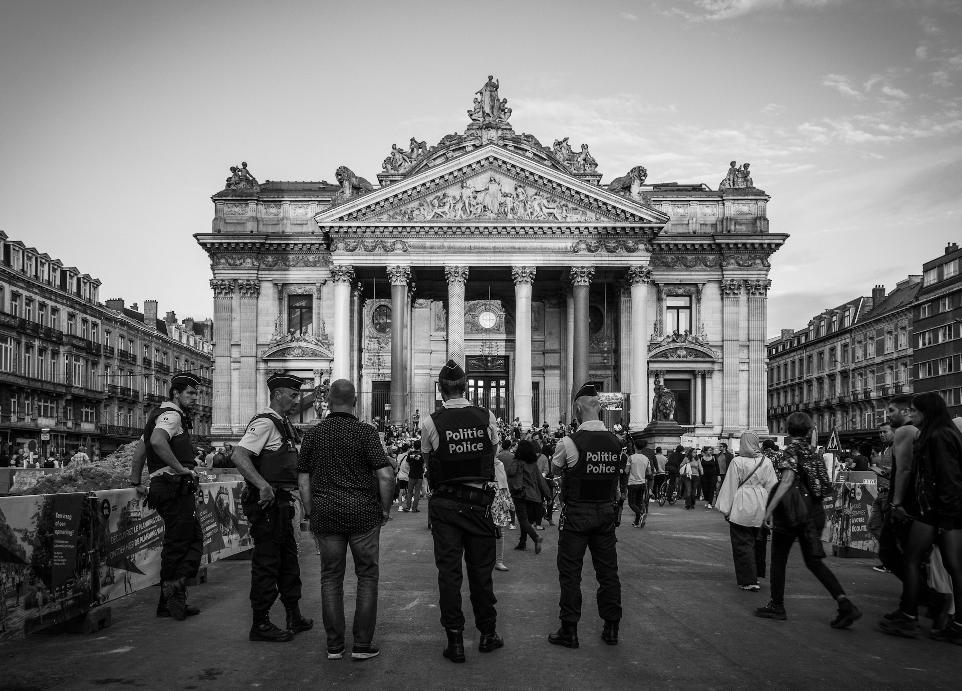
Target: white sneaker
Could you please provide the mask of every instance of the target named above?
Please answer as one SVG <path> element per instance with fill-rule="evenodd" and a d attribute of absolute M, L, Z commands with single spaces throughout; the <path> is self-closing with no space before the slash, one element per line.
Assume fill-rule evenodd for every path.
<path fill-rule="evenodd" d="M 495 567 L 494 565 L 495 570 L 502 571 L 507 571 L 509 570 L 507 566 L 502 562 L 496 562 Z"/>

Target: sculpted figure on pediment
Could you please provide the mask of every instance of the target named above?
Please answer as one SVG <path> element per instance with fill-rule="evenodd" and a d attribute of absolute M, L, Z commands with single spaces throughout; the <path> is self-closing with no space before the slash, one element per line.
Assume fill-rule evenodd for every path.
<path fill-rule="evenodd" d="M 735 160 L 730 162 L 730 167 L 726 176 L 719 184 L 719 190 L 726 189 L 751 188 L 755 187 L 749 171 L 750 163 L 746 162 L 740 168 Z"/>
<path fill-rule="evenodd" d="M 582 144 L 581 149 L 581 153 L 576 156 L 574 168 L 576 172 L 583 172 L 587 173 L 596 172 L 597 168 L 597 162 L 589 152 L 589 148 L 587 144 Z"/>
<path fill-rule="evenodd" d="M 647 177 L 647 169 L 643 166 L 639 165 L 634 167 L 624 176 L 616 178 L 608 185 L 608 189 L 613 192 L 650 206 L 650 198 L 642 192 L 642 187 Z"/>
<path fill-rule="evenodd" d="M 493 75 L 489 75 L 488 80 L 482 88 L 475 93 L 480 96 L 480 102 L 483 119 L 488 120 L 495 121 L 499 119 L 499 113 L 502 102 L 499 98 L 498 90 L 499 88 L 499 81 L 494 79 Z"/>
<path fill-rule="evenodd" d="M 374 187 L 365 178 L 355 175 L 352 170 L 347 167 L 342 165 L 336 171 L 336 179 L 341 187 L 337 194 L 338 200 L 344 200 L 368 192 L 373 191 Z"/>
<path fill-rule="evenodd" d="M 570 160 L 574 157 L 574 153 L 569 143 L 569 136 L 562 139 L 553 141 L 552 151 L 559 160 L 566 165 L 568 165 Z"/>
<path fill-rule="evenodd" d="M 226 179 L 226 189 L 236 190 L 257 189 L 258 185 L 257 181 L 247 168 L 247 162 L 242 162 L 241 166 L 230 166 L 231 176 Z"/>

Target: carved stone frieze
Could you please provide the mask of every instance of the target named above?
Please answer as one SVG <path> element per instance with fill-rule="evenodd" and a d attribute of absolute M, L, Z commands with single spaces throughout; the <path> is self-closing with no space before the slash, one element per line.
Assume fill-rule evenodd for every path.
<path fill-rule="evenodd" d="M 573 285 L 580 286 L 589 286 L 595 272 L 594 267 L 588 266 L 581 266 L 579 267 L 572 267 L 570 270 L 570 280 Z"/>
<path fill-rule="evenodd" d="M 597 253 L 603 251 L 610 253 L 616 253 L 620 252 L 629 253 L 635 253 L 643 249 L 650 249 L 646 242 L 633 239 L 619 238 L 621 239 L 603 239 L 599 240 L 583 239 L 579 239 L 571 245 L 571 253 Z"/>
<path fill-rule="evenodd" d="M 292 218 L 299 219 L 305 219 L 311 217 L 311 205 L 306 203 L 292 203 L 290 206 L 290 214 Z"/>
<path fill-rule="evenodd" d="M 660 268 L 686 268 L 690 269 L 699 268 L 717 268 L 721 263 L 721 259 L 720 255 L 700 254 L 689 255 L 681 254 L 669 254 L 659 253 L 653 255 L 651 259 L 651 265 Z"/>
<path fill-rule="evenodd" d="M 258 260 L 255 254 L 215 254 L 212 258 L 212 266 L 219 268 L 256 268 L 258 265 Z"/>
<path fill-rule="evenodd" d="M 233 280 L 217 279 L 212 279 L 210 282 L 210 286 L 214 294 L 214 298 L 228 297 L 232 295 L 234 291 L 235 284 Z"/>
<path fill-rule="evenodd" d="M 259 296 L 260 290 L 260 282 L 252 279 L 242 279 L 237 281 L 237 288 L 239 295 L 243 298 L 255 298 Z"/>
<path fill-rule="evenodd" d="M 720 282 L 720 289 L 723 297 L 737 297 L 742 294 L 744 286 L 744 282 L 736 279 L 727 279 Z"/>
<path fill-rule="evenodd" d="M 469 267 L 461 265 L 444 266 L 444 272 L 448 283 L 466 283 L 469 273 Z"/>
<path fill-rule="evenodd" d="M 530 266 L 513 266 L 511 271 L 513 280 L 515 284 L 531 284 L 534 282 L 536 274 L 536 267 Z"/>
<path fill-rule="evenodd" d="M 363 251 L 369 253 L 381 252 L 384 253 L 403 253 L 409 251 L 408 243 L 399 239 L 360 239 L 338 238 L 332 244 L 332 251 L 337 251 L 354 252 Z"/>
<path fill-rule="evenodd" d="M 699 291 L 697 287 L 693 285 L 667 284 L 659 286 L 660 293 L 664 296 L 695 296 Z"/>
<path fill-rule="evenodd" d="M 342 283 L 350 283 L 354 280 L 355 274 L 353 266 L 345 265 L 334 265 L 330 267 L 331 278 L 334 284 Z"/>
<path fill-rule="evenodd" d="M 653 280 L 652 275 L 652 271 L 649 267 L 641 266 L 633 266 L 628 269 L 626 276 L 627 282 L 629 285 L 634 284 L 650 284 Z"/>
<path fill-rule="evenodd" d="M 727 255 L 721 260 L 721 265 L 726 267 L 735 266 L 742 268 L 758 268 L 756 267 L 770 268 L 770 263 L 767 254 L 735 254 L 731 255 Z"/>
<path fill-rule="evenodd" d="M 282 209 L 281 204 L 277 203 L 265 203 L 262 208 L 264 216 L 269 217 L 280 217 Z"/>
<path fill-rule="evenodd" d="M 261 256 L 259 261 L 261 267 L 270 268 L 324 267 L 329 263 L 329 259 L 326 254 L 314 253 L 309 254 L 266 254 Z"/>
<path fill-rule="evenodd" d="M 228 216 L 247 216 L 249 208 L 247 202 L 239 202 L 233 203 L 229 202 L 224 204 L 224 213 Z"/>

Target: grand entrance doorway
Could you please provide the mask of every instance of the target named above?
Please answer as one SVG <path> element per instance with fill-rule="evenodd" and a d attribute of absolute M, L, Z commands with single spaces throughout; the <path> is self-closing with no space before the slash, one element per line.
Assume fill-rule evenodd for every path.
<path fill-rule="evenodd" d="M 474 404 L 491 410 L 497 418 L 508 420 L 508 389 L 506 376 L 481 375 L 468 377 L 468 383 L 467 398 Z"/>

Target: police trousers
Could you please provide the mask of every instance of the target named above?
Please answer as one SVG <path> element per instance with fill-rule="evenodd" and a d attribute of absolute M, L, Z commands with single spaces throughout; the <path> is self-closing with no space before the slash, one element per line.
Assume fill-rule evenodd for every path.
<path fill-rule="evenodd" d="M 622 616 L 620 580 L 618 574 L 615 525 L 617 509 L 612 503 L 580 503 L 568 502 L 563 506 L 559 524 L 559 536 L 557 562 L 560 587 L 560 620 L 567 624 L 575 624 L 580 620 L 582 607 L 581 579 L 585 552 L 590 550 L 598 587 L 596 597 L 599 616 L 606 621 L 620 621 Z"/>
<path fill-rule="evenodd" d="M 196 481 L 187 476 L 161 474 L 151 479 L 147 500 L 148 505 L 156 510 L 163 521 L 165 530 L 162 544 L 160 577 L 162 581 L 172 581 L 180 579 L 192 579 L 197 575 L 202 555 L 203 543 L 203 534 L 196 511 Z"/>
<path fill-rule="evenodd" d="M 269 610 L 279 596 L 286 607 L 297 603 L 301 597 L 301 583 L 298 556 L 298 548 L 293 525 L 294 509 L 286 492 L 277 490 L 278 498 L 270 505 L 263 508 L 258 504 L 259 492 L 254 488 L 246 487 L 242 496 L 242 505 L 250 525 L 250 532 L 254 544 L 251 561 L 251 582 L 250 597 L 252 608 L 255 612 Z"/>
<path fill-rule="evenodd" d="M 483 634 L 495 633 L 497 616 L 492 574 L 496 556 L 496 528 L 491 517 L 490 507 L 479 506 L 435 495 L 429 499 L 429 515 L 434 543 L 435 561 L 438 571 L 439 603 L 442 626 L 447 629 L 463 629 L 465 624 L 461 600 L 462 572 L 462 557 L 465 565 L 476 628 Z"/>

